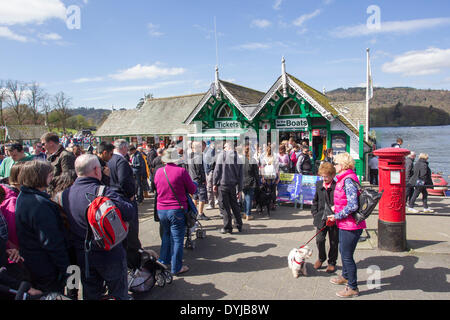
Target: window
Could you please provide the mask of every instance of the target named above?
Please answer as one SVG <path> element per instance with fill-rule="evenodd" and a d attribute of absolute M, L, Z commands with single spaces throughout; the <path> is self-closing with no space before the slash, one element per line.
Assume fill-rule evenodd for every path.
<path fill-rule="evenodd" d="M 223 104 L 219 109 L 217 113 L 217 118 L 226 119 L 234 118 L 233 117 L 233 112 L 231 108 L 226 104 Z"/>
<path fill-rule="evenodd" d="M 299 105 L 293 100 L 291 99 L 284 103 L 282 107 L 280 108 L 279 115 L 282 116 L 300 115 L 301 114 L 301 110 Z"/>

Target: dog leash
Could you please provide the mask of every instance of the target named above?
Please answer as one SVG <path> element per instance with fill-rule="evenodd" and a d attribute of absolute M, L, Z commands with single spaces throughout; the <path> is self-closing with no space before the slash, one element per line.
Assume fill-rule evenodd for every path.
<path fill-rule="evenodd" d="M 328 226 L 326 224 L 322 229 L 313 236 L 308 242 L 303 245 L 299 247 L 299 249 L 303 248 L 308 244 L 318 235 Z"/>

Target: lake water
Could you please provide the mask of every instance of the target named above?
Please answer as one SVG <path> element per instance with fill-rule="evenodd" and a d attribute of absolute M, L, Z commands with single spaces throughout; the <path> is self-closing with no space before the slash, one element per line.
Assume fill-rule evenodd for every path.
<path fill-rule="evenodd" d="M 376 131 L 377 143 L 378 148 L 384 148 L 389 147 L 394 143 L 398 137 L 403 139 L 402 147 L 416 152 L 416 161 L 419 154 L 421 153 L 425 153 L 429 154 L 429 164 L 430 168 L 434 173 L 438 172 L 443 173 L 443 177 L 449 182 L 450 168 L 450 126 L 428 126 L 426 127 L 386 127 L 370 128 Z"/>

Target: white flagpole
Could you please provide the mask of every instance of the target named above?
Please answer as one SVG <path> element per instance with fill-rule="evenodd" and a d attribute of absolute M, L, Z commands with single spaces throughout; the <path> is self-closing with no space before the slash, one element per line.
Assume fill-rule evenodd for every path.
<path fill-rule="evenodd" d="M 366 133 L 365 137 L 367 142 L 369 139 L 369 102 L 370 98 L 369 93 L 371 82 L 370 84 L 371 81 L 370 76 L 371 78 L 370 71 L 369 53 L 370 49 L 368 48 L 366 49 L 367 55 L 367 78 L 366 97 L 366 125 L 365 127 Z"/>

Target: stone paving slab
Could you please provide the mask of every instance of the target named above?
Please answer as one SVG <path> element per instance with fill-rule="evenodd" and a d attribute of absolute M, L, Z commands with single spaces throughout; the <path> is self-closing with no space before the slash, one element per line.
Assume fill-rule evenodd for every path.
<path fill-rule="evenodd" d="M 317 232 L 312 225 L 312 219 L 308 206 L 301 210 L 292 206 L 280 206 L 270 217 L 255 215 L 256 219 L 244 223 L 244 232 L 222 235 L 219 231 L 222 225 L 218 210 L 208 210 L 204 212 L 213 219 L 202 222 L 207 234 L 207 238 L 195 240 L 197 247 L 193 250 L 185 250 L 184 261 L 192 270 L 180 277 L 175 277 L 173 283 L 163 288 L 155 287 L 150 293 L 138 296 L 137 299 L 154 300 L 286 300 L 339 299 L 334 293 L 342 288 L 328 282 L 333 275 L 326 274 L 324 270 L 313 270 L 312 265 L 317 258 L 315 239 L 310 245 L 314 252 L 307 265 L 308 277 L 294 278 L 287 266 L 287 256 L 292 247 L 297 247 L 310 239 Z M 355 258 L 358 268 L 358 281 L 361 294 L 357 299 L 365 300 L 420 299 L 426 300 L 443 299 L 450 299 L 450 242 L 448 236 L 450 217 L 438 212 L 434 214 L 407 215 L 407 227 L 408 251 L 399 253 L 377 250 L 377 212 L 367 220 L 368 228 L 364 235 L 368 240 L 358 243 Z M 140 220 L 140 237 L 144 246 L 159 252 L 160 245 L 159 224 L 153 220 L 151 199 L 147 199 L 140 207 L 140 211 L 145 213 Z M 442 209 L 450 204 L 447 198 L 437 200 Z M 340 257 L 338 263 L 338 274 L 341 268 Z M 436 204 L 431 198 L 431 207 Z M 378 274 L 380 281 L 376 281 Z"/>

